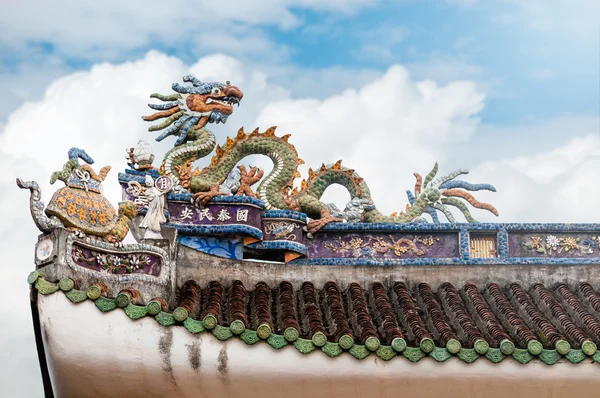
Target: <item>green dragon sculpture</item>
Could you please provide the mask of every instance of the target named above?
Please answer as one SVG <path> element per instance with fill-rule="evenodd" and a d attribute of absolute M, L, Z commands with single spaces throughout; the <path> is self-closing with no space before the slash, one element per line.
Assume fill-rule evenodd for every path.
<path fill-rule="evenodd" d="M 294 187 L 295 179 L 301 177 L 297 167 L 304 163 L 299 157 L 294 146 L 288 142 L 290 135 L 276 136 L 274 126 L 259 134 L 258 128 L 248 135 L 242 128 L 234 139 L 228 137 L 224 146 L 216 145 L 215 135 L 204 127 L 209 123 L 225 123 L 243 97 L 242 91 L 229 83 L 203 82 L 191 76 L 184 76 L 183 81 L 192 85 L 173 84 L 172 88 L 177 93 L 171 95 L 151 94 L 151 98 L 159 99 L 163 103 L 147 105 L 158 112 L 142 118 L 147 121 L 163 119 L 161 123 L 151 126 L 148 131 L 163 131 L 155 140 L 160 141 L 171 135 L 178 136 L 175 146 L 166 154 L 159 172 L 171 176 L 179 190 L 187 190 L 193 193 L 192 202 L 201 207 L 216 196 L 230 194 L 219 189 L 221 185 L 240 160 L 250 155 L 261 154 L 271 158 L 274 168 L 260 183 L 254 193 L 249 188 L 261 179 L 262 172 L 253 167 L 248 173 L 244 166 L 239 166 L 241 177 L 238 188 L 233 194 L 243 194 L 258 197 L 263 200 L 267 209 L 288 209 L 303 212 L 313 219 L 308 223 L 308 232 L 312 234 L 328 223 L 344 221 L 341 214 L 332 214 L 331 207 L 321 201 L 322 195 L 330 185 L 339 184 L 345 187 L 361 208 L 361 222 L 409 223 L 418 220 L 426 212 L 438 223 L 437 210 L 445 215 L 449 222 L 457 222 L 449 208 L 456 207 L 469 222 L 475 222 L 465 202 L 498 215 L 497 210 L 489 204 L 477 201 L 468 191 L 485 190 L 496 191 L 490 184 L 472 184 L 455 178 L 469 172 L 463 168 L 437 178 L 438 164 L 424 178 L 415 172 L 416 181 L 414 192 L 406 191 L 410 202 L 405 211 L 386 216 L 374 207 L 367 183 L 353 170 L 342 166 L 340 161 L 328 166 L 322 165 L 316 172 L 309 168 L 309 178 L 301 182 L 300 189 Z M 210 154 L 216 149 L 210 165 L 201 170 L 191 168 L 193 162 Z"/>

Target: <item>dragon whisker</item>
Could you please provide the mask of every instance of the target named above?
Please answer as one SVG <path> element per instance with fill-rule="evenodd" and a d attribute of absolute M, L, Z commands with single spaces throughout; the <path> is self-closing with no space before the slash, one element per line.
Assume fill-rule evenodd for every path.
<path fill-rule="evenodd" d="M 425 210 L 425 212 L 429 214 L 431 216 L 432 220 L 435 224 L 439 224 L 440 222 L 436 211 L 433 207 L 428 205 Z"/>
<path fill-rule="evenodd" d="M 158 99 L 162 101 L 174 101 L 182 98 L 183 97 L 179 94 L 163 95 L 158 93 L 154 93 L 150 95 L 150 98 L 154 98 Z"/>
<path fill-rule="evenodd" d="M 178 106 L 177 107 L 170 109 L 166 111 L 157 112 L 151 115 L 142 117 L 143 120 L 148 121 L 153 121 L 158 119 L 167 117 L 172 115 L 180 110 Z"/>
<path fill-rule="evenodd" d="M 175 146 L 179 145 L 186 139 L 189 128 L 195 124 L 199 121 L 199 117 L 193 117 L 185 123 L 185 124 L 181 130 L 180 136 L 177 140 L 175 144 Z"/>
<path fill-rule="evenodd" d="M 174 101 L 161 104 L 157 104 L 149 103 L 148 105 L 151 109 L 160 110 L 164 110 L 172 108 L 176 106 L 182 105 L 182 102 L 178 101 Z"/>
<path fill-rule="evenodd" d="M 496 192 L 496 188 L 490 184 L 472 184 L 465 181 L 459 180 L 453 180 L 442 183 L 439 188 L 443 189 L 462 188 L 471 191 L 487 190 L 489 191 Z"/>
<path fill-rule="evenodd" d="M 176 133 L 183 124 L 188 120 L 192 118 L 192 116 L 186 116 L 181 118 L 174 123 L 160 135 L 161 136 L 156 137 L 156 141 L 160 142 L 161 141 L 168 136 Z"/>
<path fill-rule="evenodd" d="M 460 199 L 454 198 L 442 198 L 441 201 L 443 205 L 447 205 L 455 207 L 459 209 L 463 214 L 468 222 L 473 223 L 478 222 L 472 216 L 468 208 Z"/>
<path fill-rule="evenodd" d="M 415 188 L 414 187 L 415 192 L 415 196 L 416 194 L 418 196 L 421 192 L 423 185 L 423 180 L 422 176 L 418 173 L 417 173 L 412 174 L 416 177 Z"/>
<path fill-rule="evenodd" d="M 406 191 L 409 202 L 412 206 L 416 199 L 416 198 L 410 190 L 408 190 Z"/>
<path fill-rule="evenodd" d="M 459 197 L 464 199 L 474 207 L 487 210 L 491 212 L 497 216 L 499 215 L 498 211 L 491 205 L 487 203 L 482 203 L 475 199 L 473 195 L 465 191 L 461 191 L 456 189 L 448 189 L 444 191 L 441 194 L 447 197 Z"/>
<path fill-rule="evenodd" d="M 433 168 L 427 175 L 424 182 L 424 186 L 427 188 L 429 183 L 430 183 L 437 173 L 438 171 L 438 163 L 436 162 Z"/>
<path fill-rule="evenodd" d="M 154 125 L 148 128 L 148 131 L 154 131 L 161 130 L 167 127 L 182 116 L 185 112 L 181 111 L 174 114 L 166 119 L 161 123 L 156 125 Z"/>
<path fill-rule="evenodd" d="M 448 207 L 441 203 L 437 202 L 431 205 L 433 208 L 442 212 L 450 223 L 456 223 L 456 219 L 455 218 L 451 212 Z"/>
<path fill-rule="evenodd" d="M 467 174 L 469 173 L 469 171 L 465 169 L 458 169 L 444 176 L 440 177 L 432 182 L 431 185 L 433 187 L 439 187 L 439 185 L 445 182 L 452 180 L 458 176 L 458 175 Z"/>

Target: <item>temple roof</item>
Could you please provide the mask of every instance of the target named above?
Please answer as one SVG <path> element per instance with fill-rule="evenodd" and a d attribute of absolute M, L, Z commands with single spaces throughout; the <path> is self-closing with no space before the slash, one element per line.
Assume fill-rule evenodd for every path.
<path fill-rule="evenodd" d="M 297 286 L 284 280 L 274 286 L 261 282 L 249 287 L 236 280 L 225 283 L 214 281 L 200 284 L 191 280 L 181 285 L 171 307 L 160 297 L 144 303 L 139 292 L 133 288 L 111 293 L 101 281 L 80 291 L 76 282 L 66 278 L 54 285 L 33 272 L 30 280 L 41 294 L 50 294 L 60 289 L 75 303 L 91 299 L 101 311 L 109 311 L 121 307 L 132 320 L 151 315 L 163 326 L 181 325 L 194 334 L 210 330 L 221 341 L 237 336 L 249 345 L 264 340 L 276 349 L 292 344 L 299 352 L 308 353 L 318 349 L 333 357 L 346 351 L 360 360 L 374 353 L 385 361 L 401 355 L 414 362 L 428 355 L 441 362 L 455 355 L 469 364 L 482 356 L 496 363 L 510 356 L 523 364 L 537 357 L 550 365 L 564 358 L 577 364 L 588 356 L 600 363 L 600 353 L 596 353 L 596 345 L 600 343 L 600 295 L 595 287 L 585 281 L 574 287 L 560 282 L 550 287 L 538 282 L 528 287 L 516 282 L 501 285 L 492 282 L 483 287 L 468 283 L 462 286 L 444 283 L 434 290 L 429 284 L 413 281 L 393 281 L 364 284 L 352 283 L 342 286 L 332 280 L 319 288 L 309 281 Z"/>

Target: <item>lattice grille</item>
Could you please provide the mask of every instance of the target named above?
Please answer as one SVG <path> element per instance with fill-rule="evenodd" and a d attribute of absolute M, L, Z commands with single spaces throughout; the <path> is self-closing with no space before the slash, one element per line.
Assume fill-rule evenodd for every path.
<path fill-rule="evenodd" d="M 493 258 L 497 256 L 496 245 L 495 237 L 491 236 L 478 236 L 470 238 L 470 258 Z"/>

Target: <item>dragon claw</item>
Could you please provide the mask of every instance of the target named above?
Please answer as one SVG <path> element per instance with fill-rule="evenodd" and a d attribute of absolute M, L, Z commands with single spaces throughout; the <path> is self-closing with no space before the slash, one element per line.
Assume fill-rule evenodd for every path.
<path fill-rule="evenodd" d="M 312 238 L 314 233 L 318 231 L 328 224 L 334 222 L 344 222 L 344 218 L 335 217 L 331 216 L 330 212 L 331 211 L 327 208 L 321 210 L 321 217 L 318 219 L 309 221 L 307 225 L 307 237 Z"/>
<path fill-rule="evenodd" d="M 240 185 L 237 190 L 235 195 L 244 195 L 252 197 L 258 197 L 260 192 L 252 192 L 251 186 L 260 180 L 263 176 L 264 172 L 256 167 L 251 167 L 249 172 L 243 164 L 237 167 L 240 171 L 241 176 L 240 179 Z"/>
<path fill-rule="evenodd" d="M 205 207 L 207 203 L 215 197 L 220 196 L 229 195 L 229 193 L 219 191 L 219 184 L 214 184 L 216 185 L 211 186 L 209 191 L 205 192 L 198 192 L 194 194 L 191 199 L 192 204 L 193 204 L 197 207 Z"/>

